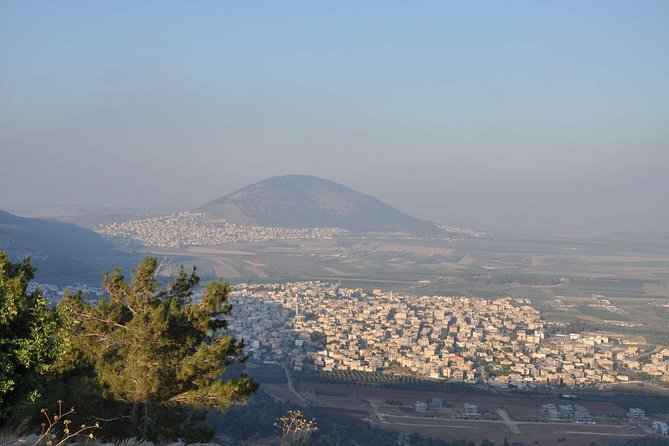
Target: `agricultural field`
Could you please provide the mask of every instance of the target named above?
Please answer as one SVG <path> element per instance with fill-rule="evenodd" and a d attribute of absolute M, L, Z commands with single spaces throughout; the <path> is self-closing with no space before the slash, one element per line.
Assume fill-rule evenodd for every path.
<path fill-rule="evenodd" d="M 628 234 L 596 235 L 581 234 L 549 237 L 509 234 L 493 234 L 482 238 L 457 239 L 342 238 L 327 240 L 297 240 L 231 244 L 218 247 L 146 248 L 143 253 L 171 259 L 163 273 L 172 274 L 180 264 L 194 265 L 206 280 L 223 279 L 232 283 L 245 282 L 263 283 L 308 280 L 337 282 L 347 287 L 375 288 L 427 295 L 455 295 L 494 298 L 508 296 L 529 298 L 546 319 L 566 323 L 577 323 L 590 330 L 615 331 L 631 335 L 647 335 L 649 343 L 669 344 L 669 333 L 666 329 L 669 319 L 669 236 L 643 237 Z"/>
<path fill-rule="evenodd" d="M 493 298 L 507 296 L 529 298 L 545 319 L 559 330 L 609 334 L 651 350 L 656 346 L 669 344 L 669 237 L 639 239 L 629 235 L 592 236 L 584 235 L 547 238 L 504 234 L 474 239 L 450 240 L 346 238 L 340 239 L 236 244 L 217 247 L 173 249 L 148 249 L 146 253 L 172 259 L 165 273 L 180 264 L 195 265 L 206 280 L 223 279 L 232 282 L 271 283 L 300 280 L 319 280 L 339 283 L 343 286 L 431 295 L 475 296 Z M 656 419 L 669 419 L 669 390 L 659 384 L 628 384 L 578 391 L 578 402 L 589 409 L 596 425 L 547 421 L 540 408 L 544 403 L 564 404 L 559 395 L 502 393 L 485 387 L 443 382 L 425 382 L 411 377 L 345 372 L 310 377 L 310 372 L 292 373 L 293 387 L 286 379 L 280 366 L 254 366 L 256 375 L 268 392 L 280 400 L 317 406 L 335 415 L 366 420 L 386 429 L 447 439 L 466 438 L 479 442 L 487 438 L 501 445 L 506 439 L 527 444 L 560 445 L 601 445 L 647 435 L 646 428 L 630 424 L 624 414 L 629 407 L 644 407 Z M 415 401 L 429 401 L 438 396 L 446 402 L 443 408 L 424 414 L 413 411 Z M 462 409 L 465 402 L 478 405 L 482 415 L 476 419 L 463 418 Z"/>
<path fill-rule="evenodd" d="M 530 445 L 537 441 L 544 445 L 568 444 L 573 445 L 589 445 L 593 441 L 605 445 L 602 441 L 640 437 L 646 434 L 643 428 L 629 423 L 625 416 L 625 410 L 613 402 L 587 401 L 577 401 L 590 411 L 596 424 L 578 424 L 566 421 L 548 422 L 541 411 L 541 405 L 549 403 L 558 404 L 573 403 L 557 396 L 515 395 L 478 395 L 420 390 L 306 382 L 300 382 L 298 387 L 300 392 L 310 404 L 330 409 L 334 412 L 352 408 L 351 414 L 385 428 L 408 434 L 415 432 L 436 438 L 448 439 L 465 438 L 479 442 L 486 438 L 500 444 L 507 438 L 511 442 L 516 440 Z M 442 398 L 444 407 L 425 413 L 414 412 L 415 401 L 431 401 L 433 397 Z M 478 405 L 481 417 L 467 417 L 461 412 L 465 403 Z"/>
<path fill-rule="evenodd" d="M 145 253 L 173 258 L 200 264 L 203 273 L 231 280 L 258 280 L 265 276 L 272 280 L 339 280 L 352 283 L 369 281 L 380 285 L 385 284 L 399 290 L 423 290 L 435 293 L 467 292 L 524 289 L 534 289 L 536 295 L 549 299 L 556 295 L 585 295 L 600 294 L 610 297 L 669 296 L 669 239 L 617 241 L 619 237 L 610 236 L 602 240 L 582 236 L 570 238 L 548 239 L 520 238 L 507 235 L 474 239 L 414 239 L 345 238 L 326 240 L 300 240 L 231 244 L 217 247 L 161 248 L 144 248 Z M 232 266 L 229 274 L 215 274 L 214 266 L 221 263 Z"/>

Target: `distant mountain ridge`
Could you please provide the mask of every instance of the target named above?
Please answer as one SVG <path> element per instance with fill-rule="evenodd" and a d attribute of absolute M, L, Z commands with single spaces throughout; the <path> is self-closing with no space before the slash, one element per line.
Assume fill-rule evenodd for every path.
<path fill-rule="evenodd" d="M 33 218 L 20 217 L 0 210 L 0 250 L 4 251 L 15 261 L 30 255 L 33 266 L 37 267 L 36 280 L 48 283 L 69 283 L 73 282 L 92 283 L 101 283 L 103 269 L 110 270 L 116 265 L 125 266 L 130 260 L 132 256 L 113 249 L 113 244 L 94 232 L 69 223 Z"/>
<path fill-rule="evenodd" d="M 209 202 L 197 209 L 215 218 L 223 218 L 232 223 L 238 224 L 294 228 L 317 227 L 339 227 L 355 233 L 380 232 L 399 232 L 413 235 L 432 236 L 444 233 L 432 222 L 412 217 L 369 195 L 363 194 L 336 182 L 307 175 L 288 175 L 275 177 L 250 185 L 221 198 Z"/>

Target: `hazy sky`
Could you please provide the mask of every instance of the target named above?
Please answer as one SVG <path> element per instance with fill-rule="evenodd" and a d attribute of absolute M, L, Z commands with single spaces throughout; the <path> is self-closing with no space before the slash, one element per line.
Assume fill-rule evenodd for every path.
<path fill-rule="evenodd" d="M 639 1 L 343 2 L 8 1 L 0 0 L 0 203 L 59 204 L 107 204 L 111 206 L 195 206 L 266 177 L 292 173 L 306 173 L 331 179 L 375 196 L 417 216 L 479 227 L 553 222 L 576 228 L 669 229 L 669 1 Z"/>

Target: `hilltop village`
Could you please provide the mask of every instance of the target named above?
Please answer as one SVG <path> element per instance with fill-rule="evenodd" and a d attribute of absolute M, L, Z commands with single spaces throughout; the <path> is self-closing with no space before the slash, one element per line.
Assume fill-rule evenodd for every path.
<path fill-rule="evenodd" d="M 97 226 L 94 230 L 103 236 L 134 239 L 143 245 L 166 248 L 174 248 L 190 246 L 214 246 L 239 242 L 257 242 L 277 240 L 328 239 L 346 235 L 348 231 L 338 228 L 290 228 L 257 226 L 232 224 L 222 220 L 211 220 L 206 213 L 198 212 L 182 212 L 165 216 L 103 224 Z"/>
<path fill-rule="evenodd" d="M 669 382 L 669 348 L 658 347 L 651 352 L 623 338 L 584 333 L 548 334 L 548 325 L 528 300 L 507 298 L 492 300 L 465 297 L 419 296 L 345 288 L 321 282 L 299 282 L 284 284 L 262 285 L 241 284 L 235 287 L 231 299 L 234 309 L 229 328 L 245 341 L 250 355 L 262 361 L 284 363 L 289 361 L 296 370 L 308 368 L 325 371 L 348 370 L 405 374 L 473 383 L 482 382 L 501 388 L 532 388 L 544 386 L 584 386 L 643 379 L 653 379 Z"/>

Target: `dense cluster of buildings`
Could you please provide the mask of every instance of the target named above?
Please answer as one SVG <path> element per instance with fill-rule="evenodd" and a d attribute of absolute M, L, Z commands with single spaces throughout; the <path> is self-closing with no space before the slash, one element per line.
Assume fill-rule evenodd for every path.
<path fill-rule="evenodd" d="M 78 291 L 81 291 L 86 298 L 97 303 L 97 300 L 105 296 L 105 291 L 99 287 L 95 287 L 85 284 L 76 283 L 72 285 L 66 286 L 42 283 L 32 281 L 27 284 L 27 291 L 30 293 L 39 290 L 44 297 L 48 299 L 51 305 L 56 305 L 63 297 L 66 291 L 74 294 Z"/>
<path fill-rule="evenodd" d="M 161 247 L 214 246 L 244 241 L 253 242 L 276 240 L 316 239 L 328 239 L 342 236 L 346 234 L 345 229 L 335 228 L 303 228 L 299 229 L 272 227 L 237 225 L 218 220 L 210 220 L 206 214 L 197 212 L 184 212 L 165 216 L 103 224 L 95 228 L 96 232 L 105 236 L 131 238 L 147 246 Z"/>
<path fill-rule="evenodd" d="M 446 232 L 457 234 L 462 234 L 478 238 L 486 235 L 485 232 L 478 231 L 468 228 L 458 227 L 447 225 L 438 225 L 439 228 Z"/>
<path fill-rule="evenodd" d="M 320 282 L 299 282 L 273 285 L 240 285 L 235 288 L 232 301 L 235 306 L 231 329 L 244 339 L 251 355 L 265 361 L 290 362 L 298 370 L 306 365 L 325 372 L 338 370 L 397 373 L 468 382 L 485 382 L 493 386 L 527 388 L 551 385 L 581 386 L 629 380 L 642 372 L 661 380 L 669 381 L 669 348 L 657 349 L 650 355 L 642 355 L 642 346 L 630 344 L 624 339 L 610 337 L 600 334 L 565 334 L 547 335 L 546 324 L 528 300 L 507 298 L 492 300 L 465 297 L 415 296 L 347 288 Z"/>

